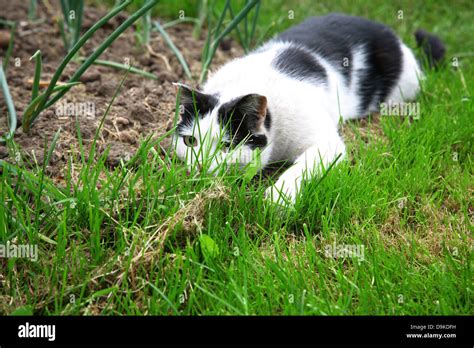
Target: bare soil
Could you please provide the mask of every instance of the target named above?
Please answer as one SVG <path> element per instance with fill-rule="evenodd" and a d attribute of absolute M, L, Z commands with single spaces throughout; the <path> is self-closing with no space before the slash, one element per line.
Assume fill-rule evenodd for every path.
<path fill-rule="evenodd" d="M 41 50 L 43 61 L 42 81 L 49 81 L 66 53 L 59 29 L 58 20 L 62 16 L 58 2 L 39 2 L 36 21 L 28 21 L 28 1 L 0 0 L 1 18 L 18 22 L 13 49 L 7 72 L 7 79 L 19 119 L 19 127 L 14 139 L 31 164 L 43 162 L 45 142 L 50 143 L 57 130 L 61 128 L 60 136 L 47 170 L 50 176 L 61 177 L 65 172 L 68 160 L 79 153 L 76 121 L 79 126 L 86 149 L 93 139 L 101 119 L 124 75 L 124 71 L 102 66 L 91 66 L 81 79 L 81 84 L 72 88 L 57 104 L 42 112 L 26 135 L 21 128 L 22 115 L 31 99 L 31 90 L 35 64 L 30 58 L 37 50 Z M 152 32 L 150 49 L 139 45 L 133 26 L 125 32 L 102 54 L 101 59 L 122 63 L 129 61 L 132 66 L 156 74 L 158 81 L 133 74 L 129 74 L 119 95 L 113 105 L 99 134 L 98 143 L 99 154 L 110 147 L 106 164 L 112 167 L 133 155 L 141 140 L 151 135 L 155 138 L 164 134 L 174 115 L 176 99 L 176 88 L 171 84 L 178 81 L 196 85 L 194 81 L 187 80 L 180 64 L 159 33 Z M 167 29 L 176 46 L 180 49 L 195 76 L 199 76 L 201 65 L 201 52 L 204 45 L 205 31 L 198 40 L 192 37 L 192 25 L 179 24 Z M 80 56 L 87 57 L 117 27 L 127 18 L 127 13 L 121 13 L 98 31 L 80 52 Z M 217 52 L 211 69 L 221 65 L 230 59 L 243 54 L 242 49 L 231 39 L 227 39 Z M 64 116 L 58 111 L 60 106 L 77 105 L 94 105 L 95 115 Z M 87 7 L 84 12 L 83 32 L 89 28 L 107 13 L 106 9 Z M 2 133 L 7 129 L 6 106 L 0 93 L 0 129 Z M 65 83 L 79 66 L 79 62 L 71 62 L 60 80 Z M 0 159 L 11 160 L 11 155 L 5 146 L 0 145 Z M 6 46 L 3 42 L 0 46 L 0 56 L 5 57 Z M 4 36 L 8 34 L 2 28 Z M 163 147 L 168 147 L 165 140 Z"/>

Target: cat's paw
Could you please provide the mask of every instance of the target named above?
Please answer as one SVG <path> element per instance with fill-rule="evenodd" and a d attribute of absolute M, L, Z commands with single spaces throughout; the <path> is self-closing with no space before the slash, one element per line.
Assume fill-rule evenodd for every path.
<path fill-rule="evenodd" d="M 278 180 L 275 184 L 267 188 L 265 192 L 265 199 L 270 201 L 281 206 L 293 206 L 295 203 L 297 195 L 298 194 L 296 185 L 289 185 L 282 181 Z"/>

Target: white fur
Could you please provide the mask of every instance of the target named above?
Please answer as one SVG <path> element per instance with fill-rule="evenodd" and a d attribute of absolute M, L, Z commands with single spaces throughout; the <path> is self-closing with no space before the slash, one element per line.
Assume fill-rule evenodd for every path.
<path fill-rule="evenodd" d="M 413 53 L 405 44 L 401 43 L 401 47 L 403 56 L 403 62 L 401 75 L 397 84 L 387 99 L 387 102 L 394 104 L 401 103 L 415 99 L 420 90 L 420 82 L 424 77 L 415 57 Z"/>

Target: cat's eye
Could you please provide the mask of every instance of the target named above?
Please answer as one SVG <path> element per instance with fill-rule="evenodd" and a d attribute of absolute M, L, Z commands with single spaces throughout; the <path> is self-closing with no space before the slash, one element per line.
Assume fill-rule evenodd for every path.
<path fill-rule="evenodd" d="M 193 136 L 184 136 L 183 139 L 186 146 L 191 147 L 195 147 L 197 144 L 197 139 Z"/>

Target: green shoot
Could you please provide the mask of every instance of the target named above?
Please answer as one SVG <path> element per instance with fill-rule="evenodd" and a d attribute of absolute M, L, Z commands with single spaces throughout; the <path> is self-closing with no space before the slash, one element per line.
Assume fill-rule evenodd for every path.
<path fill-rule="evenodd" d="M 4 71 L 2 66 L 0 64 L 0 86 L 2 90 L 5 101 L 7 105 L 9 126 L 9 133 L 4 137 L 0 137 L 0 142 L 4 142 L 8 139 L 12 138 L 16 129 L 17 125 L 17 119 L 16 112 L 13 100 L 11 96 L 6 78 Z"/>
<path fill-rule="evenodd" d="M 42 59 L 40 50 L 37 50 L 34 55 L 30 58 L 30 60 L 35 59 L 35 72 L 33 84 L 32 89 L 32 99 L 30 100 L 34 100 L 38 95 L 39 91 L 39 86 L 41 77 L 42 67 Z"/>
<path fill-rule="evenodd" d="M 208 0 L 200 0 L 199 5 L 199 13 L 197 21 L 195 24 L 193 32 L 193 36 L 196 40 L 200 37 L 204 23 L 207 17 L 208 5 Z"/>
<path fill-rule="evenodd" d="M 253 15 L 252 21 L 252 25 L 249 31 L 248 22 L 246 16 L 244 20 L 244 24 L 243 37 L 239 26 L 236 27 L 236 31 L 239 41 L 244 49 L 245 53 L 248 53 L 255 44 L 257 44 L 255 37 L 256 30 L 259 13 L 261 4 L 261 0 L 259 0 L 256 5 L 255 11 Z M 235 17 L 234 12 L 232 6 L 228 6 L 233 20 Z M 247 4 L 251 1 L 247 0 Z"/>
<path fill-rule="evenodd" d="M 60 31 L 66 48 L 69 52 L 79 39 L 82 26 L 82 21 L 84 5 L 84 0 L 61 0 L 60 3 L 64 19 L 59 21 Z"/>
<path fill-rule="evenodd" d="M 205 52 L 202 69 L 199 81 L 200 85 L 206 79 L 209 68 L 212 61 L 219 45 L 223 38 L 236 28 L 239 23 L 245 18 L 252 9 L 260 0 L 250 0 L 246 5 L 225 28 L 224 30 L 220 31 L 220 29 L 223 23 L 223 20 L 228 8 L 230 7 L 230 0 L 227 0 L 223 11 L 219 19 L 216 28 L 212 31 L 214 32 L 212 42 L 209 34 L 207 38 Z"/>
<path fill-rule="evenodd" d="M 14 43 L 14 39 L 16 30 L 16 22 L 12 22 L 14 23 L 10 25 L 11 29 L 10 30 L 10 37 L 8 45 L 3 62 L 3 68 L 5 73 L 7 71 L 12 52 Z"/>
<path fill-rule="evenodd" d="M 144 46 L 149 45 L 150 41 L 151 23 L 151 10 L 149 11 L 143 15 L 141 21 L 137 22 L 136 27 L 136 35 L 140 43 L 140 44 Z M 150 0 L 143 0 L 142 2 L 142 6 L 143 6 Z"/>
<path fill-rule="evenodd" d="M 162 25 L 161 25 L 163 29 L 166 29 L 174 26 L 178 24 L 190 22 L 191 23 L 195 23 L 195 24 L 199 23 L 199 19 L 194 18 L 190 17 L 182 17 L 184 18 L 179 18 L 175 20 L 165 23 Z"/>
<path fill-rule="evenodd" d="M 133 67 L 129 65 L 106 60 L 100 60 L 98 59 L 93 62 L 94 65 L 97 65 L 109 67 L 121 70 L 130 71 L 128 72 L 132 73 L 145 77 L 155 80 L 158 80 L 158 77 L 156 75 L 146 71 Z M 78 60 L 82 62 L 86 60 L 86 58 L 82 57 Z"/>
<path fill-rule="evenodd" d="M 79 39 L 75 45 L 71 49 L 63 60 L 53 76 L 48 87 L 44 93 L 36 98 L 41 98 L 38 105 L 34 107 L 30 104 L 25 112 L 23 126 L 25 131 L 28 131 L 32 123 L 43 110 L 51 106 L 66 94 L 73 85 L 78 82 L 83 73 L 87 70 L 106 49 L 114 42 L 116 38 L 156 4 L 159 0 L 153 0 L 149 1 L 142 7 L 125 20 L 112 34 L 108 36 L 96 50 L 90 55 L 76 71 L 70 79 L 68 84 L 64 85 L 53 97 L 52 95 L 57 83 L 65 68 L 79 50 L 96 31 L 131 3 L 131 0 L 126 0 L 96 23 L 83 35 Z"/>
<path fill-rule="evenodd" d="M 182 66 L 186 75 L 189 79 L 192 79 L 192 75 L 190 71 L 189 67 L 180 51 L 174 44 L 172 40 L 157 20 L 154 24 L 155 28 L 158 30 L 165 40 L 167 44 L 176 56 L 178 60 Z"/>
<path fill-rule="evenodd" d="M 28 14 L 28 19 L 32 21 L 36 19 L 37 5 L 37 0 L 30 0 Z"/>

